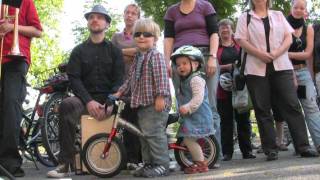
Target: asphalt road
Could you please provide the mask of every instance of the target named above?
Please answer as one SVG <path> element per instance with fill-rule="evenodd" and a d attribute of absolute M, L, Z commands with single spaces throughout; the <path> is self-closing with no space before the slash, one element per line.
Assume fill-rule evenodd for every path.
<path fill-rule="evenodd" d="M 217 169 L 211 170 L 207 173 L 196 174 L 192 175 L 184 175 L 183 172 L 179 171 L 172 172 L 169 177 L 158 178 L 154 178 L 163 180 L 167 179 L 171 179 L 208 180 L 216 179 L 214 180 L 227 179 L 225 180 L 233 179 L 240 180 L 275 179 L 288 180 L 294 179 L 298 180 L 305 179 L 320 180 L 320 158 L 300 158 L 299 156 L 295 156 L 291 146 L 288 152 L 280 152 L 278 160 L 269 162 L 265 161 L 265 156 L 262 154 L 257 154 L 257 158 L 252 160 L 242 160 L 239 150 L 236 151 L 232 160 L 227 162 L 220 162 L 221 167 Z M 23 165 L 26 172 L 26 176 L 20 179 L 30 180 L 41 179 L 46 179 L 46 172 L 52 168 L 43 167 L 39 163 L 40 170 L 36 170 L 33 164 L 28 162 Z M 146 178 L 133 178 L 128 171 L 122 171 L 121 174 L 111 179 L 143 179 Z M 76 175 L 71 175 L 68 179 L 80 180 L 95 179 L 100 179 L 91 175 L 86 175 L 82 176 Z"/>

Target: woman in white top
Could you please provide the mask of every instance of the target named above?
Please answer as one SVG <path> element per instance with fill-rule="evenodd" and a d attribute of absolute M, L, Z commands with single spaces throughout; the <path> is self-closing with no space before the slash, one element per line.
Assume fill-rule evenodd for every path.
<path fill-rule="evenodd" d="M 303 157 L 313 157 L 318 155 L 315 151 L 311 150 L 308 140 L 306 128 L 303 115 L 301 111 L 297 95 L 294 87 L 292 65 L 288 56 L 288 49 L 292 41 L 291 34 L 293 30 L 286 20 L 282 13 L 279 11 L 270 10 L 271 0 L 250 0 L 251 9 L 248 13 L 250 17 L 250 21 L 247 25 L 247 12 L 242 14 L 238 20 L 235 38 L 240 45 L 248 54 L 245 68 L 246 80 L 247 86 L 251 96 L 257 120 L 263 149 L 266 155 L 268 161 L 278 159 L 273 117 L 271 111 L 271 97 L 277 95 L 277 102 L 272 103 L 279 109 L 280 116 L 287 120 L 296 150 Z"/>

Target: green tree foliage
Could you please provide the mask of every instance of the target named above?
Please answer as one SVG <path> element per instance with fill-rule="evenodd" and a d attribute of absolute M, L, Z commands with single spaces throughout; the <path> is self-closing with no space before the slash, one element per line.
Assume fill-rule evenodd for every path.
<path fill-rule="evenodd" d="M 284 14 L 285 15 L 289 14 L 290 10 L 291 0 L 272 0 L 272 7 L 271 9 L 282 11 Z M 243 10 L 249 9 L 249 0 L 243 0 L 245 1 L 241 1 L 243 2 L 238 5 L 241 7 L 242 11 L 245 11 Z"/>
<path fill-rule="evenodd" d="M 43 29 L 43 33 L 41 38 L 33 38 L 32 43 L 31 50 L 32 64 L 29 70 L 28 79 L 29 83 L 33 85 L 37 85 L 41 84 L 43 80 L 47 78 L 52 71 L 49 70 L 52 69 L 65 59 L 63 51 L 59 47 L 59 37 L 60 33 L 59 28 L 59 23 L 60 17 L 56 15 L 61 14 L 63 4 L 63 0 L 39 0 L 34 2 L 37 9 L 38 13 Z"/>
<path fill-rule="evenodd" d="M 59 64 L 68 60 L 70 52 L 66 52 L 62 50 L 59 46 L 60 36 L 59 26 L 63 28 L 63 24 L 59 24 L 64 15 L 62 11 L 64 0 L 40 0 L 34 1 L 37 9 L 38 13 L 43 29 L 43 34 L 41 38 L 34 38 L 32 42 L 32 46 L 31 50 L 32 54 L 32 64 L 29 71 L 28 78 L 28 82 L 34 86 L 38 86 L 42 84 L 44 80 L 53 74 L 57 70 L 56 68 Z M 81 26 L 79 22 L 74 22 L 73 34 L 75 37 L 75 43 L 77 44 L 81 42 L 87 38 L 89 33 L 86 26 Z M 116 25 L 121 16 L 109 13 L 113 20 L 111 25 L 106 35 L 110 38 L 113 33 L 117 31 Z M 110 7 L 107 4 L 107 0 L 87 0 L 85 6 L 85 11 L 84 13 L 90 11 L 92 7 L 96 4 L 100 3 L 106 7 Z"/>
<path fill-rule="evenodd" d="M 308 22 L 319 21 L 320 21 L 320 1 L 318 0 L 311 0 L 307 2 L 310 3 L 311 1 L 311 9 L 307 9 L 309 10 Z M 285 16 L 289 15 L 290 14 L 291 4 L 292 0 L 273 0 L 273 2 L 272 9 L 279 10 L 283 12 Z M 249 0 L 244 0 L 241 7 L 242 7 L 242 11 L 244 9 L 248 9 L 248 6 Z M 308 6 L 310 5 L 309 3 Z"/>
<path fill-rule="evenodd" d="M 308 14 L 309 12 L 308 20 L 307 20 L 309 23 L 315 21 L 319 21 L 320 17 L 320 1 L 318 0 L 312 0 L 308 2 L 310 3 L 311 1 L 311 10 L 310 8 Z M 273 5 L 273 9 L 279 10 L 283 12 L 285 16 L 289 15 L 290 14 L 291 6 L 291 0 L 275 0 Z"/>
<path fill-rule="evenodd" d="M 168 7 L 180 1 L 181 0 L 158 0 L 154 1 L 148 0 L 135 0 L 135 1 L 142 9 L 145 13 L 146 16 L 151 16 L 161 27 L 163 30 L 164 23 L 163 18 Z M 235 5 L 239 2 L 235 0 L 208 0 L 213 6 L 217 12 L 218 18 L 224 18 L 229 17 L 236 12 L 236 7 Z"/>
<path fill-rule="evenodd" d="M 82 42 L 87 39 L 89 35 L 89 30 L 88 32 L 87 26 L 83 26 L 79 21 L 77 21 L 72 24 L 74 24 L 74 28 L 72 30 L 75 37 L 75 43 L 78 44 Z M 111 24 L 106 33 L 106 37 L 109 39 L 111 39 L 112 35 L 119 30 L 116 28 L 120 18 L 120 15 L 118 15 L 112 12 L 110 12 L 110 9 L 106 8 L 108 12 L 108 13 L 112 19 Z M 94 5 L 99 4 L 103 5 L 105 7 L 110 7 L 107 2 L 109 1 L 105 0 L 88 0 L 90 1 L 86 1 L 86 3 L 84 6 L 84 10 L 83 14 L 90 11 Z"/>
<path fill-rule="evenodd" d="M 309 13 L 309 17 L 311 20 L 312 21 L 319 23 L 320 23 L 320 1 L 318 0 L 311 0 L 312 4 L 312 7 Z"/>
<path fill-rule="evenodd" d="M 142 9 L 145 12 L 145 16 L 150 16 L 163 28 L 164 23 L 163 18 L 168 7 L 176 3 L 181 1 L 179 0 L 159 0 L 155 1 L 147 0 L 134 0 Z M 216 10 L 219 19 L 225 18 L 229 18 L 234 17 L 237 10 L 243 11 L 249 8 L 249 0 L 235 1 L 237 0 L 207 0 L 212 4 Z M 291 0 L 273 0 L 273 4 L 272 9 L 283 11 L 284 15 L 288 15 L 290 11 Z M 319 18 L 319 13 L 318 14 L 315 12 L 319 12 L 319 8 L 320 4 L 319 0 L 311 0 L 313 4 L 311 12 L 312 12 L 312 18 L 314 19 Z"/>
<path fill-rule="evenodd" d="M 272 2 L 274 3 L 273 4 L 272 9 L 278 10 L 284 12 L 282 13 L 286 16 L 290 13 L 291 1 L 292 0 L 276 0 Z"/>

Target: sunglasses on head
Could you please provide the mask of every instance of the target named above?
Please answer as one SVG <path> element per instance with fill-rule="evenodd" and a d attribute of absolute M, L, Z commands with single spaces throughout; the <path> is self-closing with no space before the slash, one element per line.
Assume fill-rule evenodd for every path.
<path fill-rule="evenodd" d="M 144 35 L 142 36 L 148 38 L 149 37 L 153 37 L 154 35 L 152 33 L 148 32 L 135 32 L 133 36 L 136 38 L 137 37 L 141 37 L 139 36 Z"/>

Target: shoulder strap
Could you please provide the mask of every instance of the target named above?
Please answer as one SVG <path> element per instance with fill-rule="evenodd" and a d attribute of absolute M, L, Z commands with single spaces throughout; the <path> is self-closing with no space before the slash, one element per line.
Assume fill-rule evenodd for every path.
<path fill-rule="evenodd" d="M 241 64 L 240 71 L 240 75 L 244 75 L 245 63 L 246 65 L 247 52 L 244 52 Z M 247 28 L 251 20 L 251 15 L 249 13 L 250 10 L 245 11 L 247 12 Z M 241 47 L 240 54 L 241 56 L 242 54 L 242 50 L 243 50 Z"/>
<path fill-rule="evenodd" d="M 218 49 L 217 54 L 217 58 L 220 65 L 221 63 L 221 58 L 223 50 L 223 48 L 221 45 Z"/>
<path fill-rule="evenodd" d="M 245 11 L 247 12 L 247 28 L 251 20 L 251 15 L 249 13 L 250 10 Z"/>

